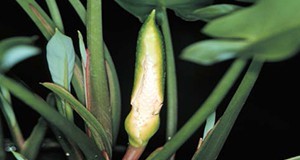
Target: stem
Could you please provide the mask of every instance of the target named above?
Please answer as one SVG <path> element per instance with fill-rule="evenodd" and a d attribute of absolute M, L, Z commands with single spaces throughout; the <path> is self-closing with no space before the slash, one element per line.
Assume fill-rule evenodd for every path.
<path fill-rule="evenodd" d="M 111 108 L 110 103 L 108 85 L 104 57 L 103 39 L 102 28 L 102 11 L 101 0 L 88 0 L 87 3 L 87 43 L 89 51 L 89 56 L 87 60 L 89 64 L 87 67 L 90 75 L 87 79 L 88 82 L 91 82 L 86 86 L 87 91 L 90 96 L 86 104 L 87 106 L 97 119 L 105 128 L 108 136 L 108 140 L 112 143 L 112 127 Z M 106 151 L 110 151 L 112 148 L 106 148 Z"/>
<path fill-rule="evenodd" d="M 177 128 L 177 86 L 176 75 L 175 62 L 173 48 L 171 35 L 168 20 L 166 8 L 163 8 L 162 25 L 161 23 L 162 28 L 162 32 L 164 37 L 166 53 L 166 79 L 167 85 L 166 83 L 167 89 L 167 121 L 166 136 L 167 140 L 170 140 L 176 132 Z"/>
<path fill-rule="evenodd" d="M 166 143 L 161 151 L 151 159 L 166 159 L 170 157 L 195 131 L 199 128 L 210 114 L 214 112 L 217 107 L 224 98 L 239 76 L 241 72 L 244 68 L 246 64 L 247 61 L 243 59 L 237 59 L 230 67 L 210 95 L 202 105 L 197 111 L 189 120 L 176 134 L 170 141 Z"/>
<path fill-rule="evenodd" d="M 113 144 L 115 144 L 117 139 L 120 121 L 121 107 L 121 96 L 119 82 L 115 66 L 114 65 L 112 58 L 107 47 L 105 43 L 104 44 L 104 56 L 106 64 L 106 70 L 108 78 L 109 87 L 110 99 L 112 111 L 112 119 L 113 125 L 112 123 L 113 131 Z M 85 8 L 82 3 L 78 0 L 69 0 L 69 1 L 75 10 L 82 21 L 85 26 L 86 24 L 86 12 Z"/>
<path fill-rule="evenodd" d="M 218 156 L 231 130 L 236 120 L 252 89 L 259 75 L 261 69 L 263 65 L 263 61 L 254 58 L 249 67 L 246 73 L 234 95 L 219 122 L 216 127 L 217 128 L 214 128 L 210 136 L 209 137 L 200 149 L 200 152 L 195 154 L 193 158 L 193 160 L 199 159 L 204 160 L 208 160 L 213 159 Z"/>
<path fill-rule="evenodd" d="M 124 160 L 139 160 L 140 157 L 144 151 L 145 147 L 139 147 L 137 148 L 129 145 L 125 154 L 123 158 L 121 159 Z"/>
<path fill-rule="evenodd" d="M 63 33 L 64 33 L 64 28 L 60 13 L 57 5 L 56 0 L 46 0 L 47 5 L 49 9 L 51 16 L 57 28 Z"/>

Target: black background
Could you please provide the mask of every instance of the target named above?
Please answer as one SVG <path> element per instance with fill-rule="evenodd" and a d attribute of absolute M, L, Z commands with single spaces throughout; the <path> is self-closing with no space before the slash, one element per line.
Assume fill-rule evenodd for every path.
<path fill-rule="evenodd" d="M 299 78 L 298 74 L 299 62 L 299 55 L 288 60 L 275 63 L 266 63 L 263 68 L 255 86 L 243 109 L 240 114 L 234 127 L 228 138 L 218 159 L 283 159 L 300 154 L 299 145 L 300 140 L 299 135 L 299 114 L 298 110 L 299 104 Z M 178 84 L 179 116 L 179 129 L 197 109 L 206 98 L 230 64 L 231 60 L 211 66 L 202 66 L 179 59 L 178 56 L 183 48 L 192 43 L 207 38 L 209 38 L 199 32 L 205 23 L 200 21 L 196 22 L 187 22 L 175 16 L 173 12 L 169 11 L 170 24 L 175 54 Z M 130 107 L 129 103 L 133 77 L 134 60 L 136 41 L 138 31 L 141 24 L 136 18 L 127 12 L 111 0 L 103 0 L 103 25 L 104 39 L 110 51 L 116 67 L 120 82 L 122 94 L 122 121 L 129 111 Z M 16 36 L 26 36 L 39 35 L 40 37 L 36 43 L 37 46 L 41 48 L 43 53 L 40 55 L 29 59 L 15 66 L 8 74 L 10 76 L 16 79 L 20 80 L 35 92 L 43 97 L 45 97 L 49 91 L 42 87 L 39 82 L 50 81 L 49 72 L 47 68 L 44 54 L 46 41 L 35 25 L 16 2 L 12 0 L 3 0 L 0 5 L 0 39 Z M 83 33 L 85 33 L 84 27 L 74 11 L 69 4 L 67 0 L 58 3 L 61 9 L 66 32 L 76 43 L 78 29 Z M 18 101 L 14 101 L 14 107 L 18 120 L 26 138 L 29 135 L 32 128 L 37 121 L 39 115 L 28 107 Z M 199 137 L 202 136 L 202 127 L 178 150 L 177 159 L 190 159 L 197 145 Z M 164 145 L 165 129 L 165 109 L 164 107 L 161 114 L 162 120 L 161 128 L 149 143 L 145 156 L 158 147 Z M 117 144 L 126 146 L 127 142 L 127 136 L 122 124 Z M 221 115 L 234 92 L 232 90 L 217 110 L 217 117 Z M 113 159 L 121 159 L 122 153 L 118 152 Z M 46 8 L 45 4 L 42 0 L 37 0 L 41 5 Z M 47 136 L 51 138 L 52 134 L 50 132 Z M 4 134 L 9 137 L 8 131 Z M 216 3 L 222 3 L 222 1 L 216 1 Z M 4 127 L 5 131 L 7 131 L 7 126 Z"/>

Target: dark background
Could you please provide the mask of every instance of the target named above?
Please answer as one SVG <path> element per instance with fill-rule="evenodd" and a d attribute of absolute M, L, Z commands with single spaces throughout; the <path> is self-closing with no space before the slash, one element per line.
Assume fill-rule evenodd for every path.
<path fill-rule="evenodd" d="M 300 140 L 298 127 L 299 121 L 299 114 L 298 110 L 299 104 L 299 78 L 298 74 L 299 62 L 299 55 L 288 60 L 281 62 L 265 64 L 254 88 L 243 109 L 240 114 L 234 127 L 228 138 L 218 159 L 271 159 L 273 160 L 289 158 L 300 154 L 299 145 Z M 205 23 L 200 21 L 196 22 L 187 22 L 175 16 L 173 12 L 169 11 L 170 24 L 172 35 L 175 55 L 178 83 L 179 113 L 179 128 L 184 124 L 203 102 L 231 63 L 231 61 L 222 62 L 212 66 L 202 66 L 179 59 L 178 56 L 183 48 L 192 43 L 207 38 L 209 38 L 199 32 Z M 103 0 L 103 25 L 104 39 L 110 51 L 116 67 L 120 82 L 122 94 L 122 121 L 128 113 L 130 108 L 129 104 L 132 84 L 136 41 L 138 31 L 141 24 L 136 18 L 124 10 L 112 0 Z M 35 25 L 16 2 L 12 0 L 3 0 L 0 6 L 0 39 L 16 36 L 26 36 L 39 35 L 40 37 L 36 43 L 37 46 L 41 48 L 43 53 L 40 55 L 29 59 L 15 66 L 8 74 L 10 76 L 21 81 L 38 94 L 45 97 L 49 91 L 42 87 L 39 82 L 51 81 L 45 59 L 45 49 L 46 41 Z M 64 1 L 59 1 L 59 6 L 62 10 L 62 14 L 65 25 L 66 34 L 76 40 L 77 38 L 77 30 L 85 32 L 84 27 L 74 11 L 66 0 Z M 25 137 L 29 135 L 32 128 L 37 121 L 39 115 L 28 107 L 18 101 L 14 102 L 15 111 Z M 195 150 L 199 138 L 202 134 L 202 127 L 178 150 L 177 159 L 190 159 Z M 162 124 L 160 129 L 149 143 L 145 156 L 151 151 L 164 144 L 165 110 L 164 107 L 161 114 L 162 120 Z M 127 136 L 122 124 L 117 144 L 126 146 L 127 142 Z M 230 98 L 234 92 L 232 90 L 217 110 L 218 117 L 222 114 Z M 119 159 L 123 153 L 118 153 L 114 159 Z M 45 8 L 44 2 L 37 0 Z M 50 132 L 47 136 L 51 138 L 52 134 Z M 8 132 L 6 132 L 7 139 L 9 137 Z M 223 3 L 220 0 L 215 3 Z M 7 125 L 4 129 L 7 131 Z"/>

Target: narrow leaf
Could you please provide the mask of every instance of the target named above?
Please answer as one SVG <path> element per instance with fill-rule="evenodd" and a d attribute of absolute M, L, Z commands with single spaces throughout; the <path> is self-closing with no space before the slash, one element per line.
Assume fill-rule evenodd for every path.
<path fill-rule="evenodd" d="M 113 137 L 113 144 L 116 144 L 116 142 L 118 135 L 120 123 L 121 115 L 121 94 L 119 82 L 116 70 L 109 52 L 106 46 L 105 45 L 105 50 L 104 50 L 106 62 L 106 68 L 108 80 L 110 97 L 110 102 L 112 109 L 112 117 Z"/>
<path fill-rule="evenodd" d="M 11 104 L 11 98 L 10 94 L 6 88 L 0 87 L 0 107 L 5 119 L 10 131 L 10 133 L 12 137 L 14 142 L 18 148 L 18 149 L 22 149 L 23 148 L 24 140 L 23 135 L 20 128 L 16 118 L 13 108 Z"/>
<path fill-rule="evenodd" d="M 71 160 L 81 160 L 84 158 L 82 158 L 83 156 L 77 145 L 74 144 L 74 141 L 72 141 L 65 136 L 60 130 L 53 125 L 50 124 L 49 126 L 52 131 L 54 134 L 58 142 L 62 148 L 64 152 L 69 154 L 68 159 Z M 56 105 L 56 98 L 54 94 L 55 93 L 49 93 L 46 100 L 48 104 L 54 108 Z"/>
<path fill-rule="evenodd" d="M 26 158 L 24 158 L 26 157 L 21 154 L 15 151 L 11 151 L 11 152 L 16 159 L 19 160 L 29 160 Z"/>
<path fill-rule="evenodd" d="M 38 4 L 38 3 L 33 0 L 17 0 L 18 3 L 35 23 L 42 33 L 46 38 L 46 39 L 50 39 L 54 32 L 55 25 L 50 18 L 46 13 Z"/>
<path fill-rule="evenodd" d="M 9 69 L 16 64 L 30 57 L 34 56 L 38 54 L 40 50 L 37 48 L 32 46 L 24 45 L 18 45 L 20 46 L 16 46 L 6 51 L 7 52 L 3 54 L 5 54 L 1 61 L 1 70 L 7 70 Z"/>
<path fill-rule="evenodd" d="M 201 125 L 210 114 L 214 112 L 217 107 L 224 98 L 224 97 L 237 79 L 246 64 L 246 61 L 242 59 L 236 59 L 224 75 L 210 95 L 206 100 L 201 106 L 182 128 L 175 134 L 173 138 L 164 145 L 161 151 L 160 151 L 155 155 L 151 158 L 150 158 L 146 160 L 166 159 L 170 157 L 179 148 Z"/>
<path fill-rule="evenodd" d="M 81 2 L 80 0 L 69 0 L 70 3 L 77 13 L 81 20 L 81 21 L 85 23 L 86 19 L 85 14 L 86 16 L 86 11 L 84 6 Z"/>
<path fill-rule="evenodd" d="M 78 31 L 79 42 L 79 46 L 81 55 L 81 60 L 84 68 L 86 67 L 87 61 L 87 54 L 86 49 L 82 35 L 80 31 Z"/>
<path fill-rule="evenodd" d="M 57 5 L 56 0 L 46 0 L 47 5 L 52 18 L 57 28 L 62 32 L 64 32 L 64 28 L 62 19 L 60 14 L 59 9 Z"/>
<path fill-rule="evenodd" d="M 96 142 L 101 150 L 107 149 L 103 146 L 107 147 L 111 145 L 104 128 L 97 120 L 76 98 L 71 95 L 68 91 L 61 87 L 52 83 L 43 83 L 42 85 L 49 89 L 55 93 L 61 98 L 65 100 L 69 103 L 70 103 L 74 110 L 80 115 L 90 128 L 94 136 Z"/>
<path fill-rule="evenodd" d="M 40 97 L 26 89 L 18 83 L 8 78 L 3 75 L 0 75 L 0 86 L 2 86 L 6 88 L 14 95 L 18 98 L 19 98 L 26 104 L 33 109 L 39 113 L 50 123 L 58 128 L 62 132 L 71 139 L 78 145 L 85 155 L 88 160 L 100 159 L 103 157 L 102 156 L 99 152 L 97 145 L 88 137 L 81 130 L 72 123 L 66 119 L 52 107 L 47 103 Z"/>
<path fill-rule="evenodd" d="M 288 158 L 287 160 L 300 160 L 300 156 L 295 156 L 297 157 Z"/>
<path fill-rule="evenodd" d="M 204 140 L 210 130 L 214 127 L 215 123 L 216 116 L 216 112 L 214 112 L 210 115 L 209 116 L 206 120 L 206 124 L 204 130 L 203 138 Z"/>
<path fill-rule="evenodd" d="M 47 130 L 47 125 L 46 121 L 42 118 L 41 117 L 38 121 L 38 122 L 31 133 L 28 139 L 25 141 L 23 149 L 21 150 L 21 154 L 28 158 L 28 159 L 32 160 L 36 159 L 37 156 L 39 152 Z"/>
<path fill-rule="evenodd" d="M 247 71 L 236 92 L 230 102 L 228 106 L 220 120 L 218 124 L 214 129 L 211 134 L 205 141 L 201 147 L 200 150 L 194 157 L 195 160 L 209 160 L 216 159 L 224 144 L 237 118 L 253 87 L 257 79 L 261 69 L 263 62 L 259 61 L 255 58 L 250 65 Z"/>
<path fill-rule="evenodd" d="M 4 148 L 5 148 L 4 145 L 4 137 L 3 122 L 2 117 L 0 117 L 0 159 L 5 159 L 6 155 Z"/>

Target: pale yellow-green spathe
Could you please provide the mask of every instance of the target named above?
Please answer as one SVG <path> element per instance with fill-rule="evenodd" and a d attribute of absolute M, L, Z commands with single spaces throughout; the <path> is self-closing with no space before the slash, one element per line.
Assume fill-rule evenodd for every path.
<path fill-rule="evenodd" d="M 160 31 L 158 27 L 155 22 L 155 10 L 153 10 L 144 23 L 140 30 L 137 45 L 135 71 L 134 84 L 131 99 L 131 104 L 132 108 L 130 112 L 125 121 L 125 128 L 129 136 L 129 142 L 131 146 L 138 147 L 142 147 L 146 146 L 149 140 L 155 133 L 159 127 L 160 120 L 159 113 L 163 104 L 164 86 L 164 52 L 162 38 Z"/>

